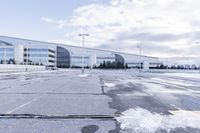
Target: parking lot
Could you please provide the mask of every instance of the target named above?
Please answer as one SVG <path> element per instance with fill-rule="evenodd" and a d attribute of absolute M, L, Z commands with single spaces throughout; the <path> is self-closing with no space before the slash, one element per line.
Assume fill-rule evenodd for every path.
<path fill-rule="evenodd" d="M 159 133 L 163 132 L 178 133 L 200 133 L 200 127 L 198 123 L 200 123 L 200 74 L 178 74 L 170 73 L 166 74 L 160 73 L 140 73 L 130 70 L 86 70 L 87 75 L 83 76 L 80 70 L 68 70 L 39 72 L 35 72 L 8 74 L 1 74 L 0 79 L 0 132 L 7 133 L 16 132 L 25 133 L 30 132 L 53 133 L 57 132 L 78 133 L 104 133 L 108 132 L 112 133 L 116 132 L 151 133 Z"/>

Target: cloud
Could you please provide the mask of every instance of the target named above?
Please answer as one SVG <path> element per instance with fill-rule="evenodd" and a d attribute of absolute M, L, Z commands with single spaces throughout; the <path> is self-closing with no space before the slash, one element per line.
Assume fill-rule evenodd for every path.
<path fill-rule="evenodd" d="M 41 17 L 41 20 L 44 22 L 56 25 L 57 28 L 61 29 L 67 25 L 67 24 L 66 20 L 56 20 L 52 18 L 46 17 Z"/>
<path fill-rule="evenodd" d="M 144 54 L 147 55 L 172 57 L 177 55 L 185 57 L 187 54 L 191 54 L 198 49 L 200 49 L 200 47 L 193 47 L 193 44 L 197 41 L 199 41 L 200 30 L 200 17 L 199 17 L 200 8 L 197 6 L 200 5 L 200 0 L 194 0 L 190 1 L 186 0 L 111 0 L 106 3 L 97 2 L 79 7 L 80 8 L 75 9 L 73 13 L 69 19 L 57 20 L 46 18 L 41 19 L 46 22 L 54 24 L 57 27 L 63 30 L 70 27 L 70 30 L 66 34 L 68 40 L 78 40 L 77 36 L 71 36 L 81 32 L 86 32 L 90 34 L 87 40 L 87 47 L 94 47 L 131 53 L 136 52 L 134 48 L 139 43 L 143 43 Z"/>
<path fill-rule="evenodd" d="M 48 23 L 53 23 L 55 21 L 51 18 L 45 17 L 42 17 L 41 20 Z"/>
<path fill-rule="evenodd" d="M 171 41 L 170 42 L 179 40 L 184 38 L 188 36 L 185 34 L 175 34 L 165 33 L 161 33 L 157 34 L 159 33 L 142 32 L 136 33 L 132 32 L 128 32 L 122 33 L 124 32 L 120 33 L 117 37 L 118 38 L 121 40 L 136 40 L 145 42 L 149 41 L 147 42 L 167 42 Z"/>

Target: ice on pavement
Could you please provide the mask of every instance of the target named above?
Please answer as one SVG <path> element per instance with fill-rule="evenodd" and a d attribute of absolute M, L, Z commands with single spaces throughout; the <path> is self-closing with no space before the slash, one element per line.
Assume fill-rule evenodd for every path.
<path fill-rule="evenodd" d="M 200 79 L 200 73 L 166 73 L 162 75 L 173 76 L 177 76 L 187 78 L 196 78 Z"/>
<path fill-rule="evenodd" d="M 186 90 L 182 90 L 174 88 L 173 89 L 167 88 L 162 85 L 150 83 L 143 83 L 142 85 L 146 87 L 147 88 L 149 89 L 145 91 L 148 91 L 146 92 L 153 93 L 161 93 L 176 94 L 183 94 L 187 95 L 187 93 L 190 93 Z"/>
<path fill-rule="evenodd" d="M 165 85 L 170 85 L 164 82 L 162 82 L 162 85 L 158 84 L 152 83 L 152 80 L 143 80 L 142 84 L 140 80 L 124 80 L 122 81 L 120 82 L 126 83 L 131 82 L 131 83 L 143 85 L 143 86 L 148 89 L 145 90 L 149 95 L 153 95 L 155 93 L 164 93 L 168 94 L 166 93 L 171 94 L 189 94 L 187 90 L 182 90 L 174 88 L 172 89 L 173 88 L 169 89 L 171 88 L 166 88 Z M 173 87 L 179 87 L 180 89 L 180 86 L 173 85 Z M 155 83 L 155 80 L 154 81 Z"/>
<path fill-rule="evenodd" d="M 199 93 L 199 91 L 198 91 L 187 89 L 184 87 L 191 86 L 197 86 L 197 88 L 199 84 L 195 82 L 193 85 L 192 82 L 189 83 L 185 81 L 185 82 L 182 81 L 177 79 L 177 81 L 172 79 L 168 79 L 156 78 L 153 78 L 149 79 L 142 79 L 142 83 L 141 80 L 134 80 L 130 79 L 126 80 L 121 80 L 122 83 L 126 83 L 126 84 L 130 82 L 134 84 L 140 84 L 146 88 L 148 88 L 144 91 L 150 95 L 152 95 L 156 93 L 176 94 L 189 95 L 198 95 Z M 170 86 L 171 87 L 166 87 L 166 86 Z"/>
<path fill-rule="evenodd" d="M 167 82 L 166 79 L 158 78 L 152 78 L 152 80 L 157 81 L 161 83 L 166 83 L 170 85 L 181 85 L 178 87 L 183 86 L 196 86 L 194 85 L 198 86 L 198 84 L 196 83 L 194 83 L 190 81 L 190 82 L 178 79 L 167 79 Z"/>
<path fill-rule="evenodd" d="M 118 122 L 120 122 L 121 129 L 125 131 L 130 131 L 133 133 L 154 133 L 157 131 L 161 130 L 165 130 L 168 132 L 169 132 L 177 128 L 182 128 L 184 129 L 188 127 L 199 129 L 200 129 L 200 115 L 198 111 L 187 111 L 185 110 L 171 111 L 172 115 L 167 115 L 155 113 L 154 113 L 139 107 L 135 109 L 126 110 L 128 111 L 123 112 L 121 117 L 116 118 Z"/>

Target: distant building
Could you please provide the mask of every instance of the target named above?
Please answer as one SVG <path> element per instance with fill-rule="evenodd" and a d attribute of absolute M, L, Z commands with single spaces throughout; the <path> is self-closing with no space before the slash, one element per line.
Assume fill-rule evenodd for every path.
<path fill-rule="evenodd" d="M 51 66 L 55 66 L 55 50 L 51 48 L 45 47 L 39 46 L 41 47 L 37 47 L 30 45 L 14 45 L 10 43 L 9 44 L 1 40 L 0 43 L 0 63 L 3 64 L 19 64 L 36 65 L 42 65 Z"/>
<path fill-rule="evenodd" d="M 91 68 L 95 66 L 97 67 L 102 63 L 105 61 L 115 62 L 119 62 L 131 68 L 139 68 L 140 64 L 142 64 L 143 69 L 147 69 L 150 67 L 156 67 L 161 64 L 161 63 L 158 58 L 154 57 L 144 56 L 141 57 L 141 63 L 140 60 L 140 56 L 135 54 L 130 54 L 112 51 L 102 50 L 89 48 L 85 48 L 68 45 L 61 44 L 55 43 L 44 42 L 31 40 L 15 38 L 12 37 L 0 36 L 0 64 L 16 64 L 39 65 L 44 65 L 50 67 L 68 68 L 71 67 L 81 67 L 82 65 L 82 57 L 84 54 L 84 66 L 87 67 L 91 67 Z"/>
<path fill-rule="evenodd" d="M 186 69 L 190 69 L 191 68 L 189 64 L 185 64 L 184 68 Z"/>
<path fill-rule="evenodd" d="M 197 67 L 194 63 L 191 67 L 193 69 L 197 69 Z"/>

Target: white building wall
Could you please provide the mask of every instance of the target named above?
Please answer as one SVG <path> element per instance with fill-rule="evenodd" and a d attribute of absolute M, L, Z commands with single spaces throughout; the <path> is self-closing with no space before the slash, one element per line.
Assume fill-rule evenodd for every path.
<path fill-rule="evenodd" d="M 143 64 L 143 69 L 148 70 L 149 68 L 149 61 L 144 61 Z"/>
<path fill-rule="evenodd" d="M 22 45 L 17 45 L 14 47 L 14 51 L 15 55 L 14 54 L 16 64 L 20 64 L 24 62 L 24 46 Z"/>
<path fill-rule="evenodd" d="M 94 53 L 92 54 L 91 55 L 91 69 L 95 64 L 96 66 L 96 54 Z"/>

